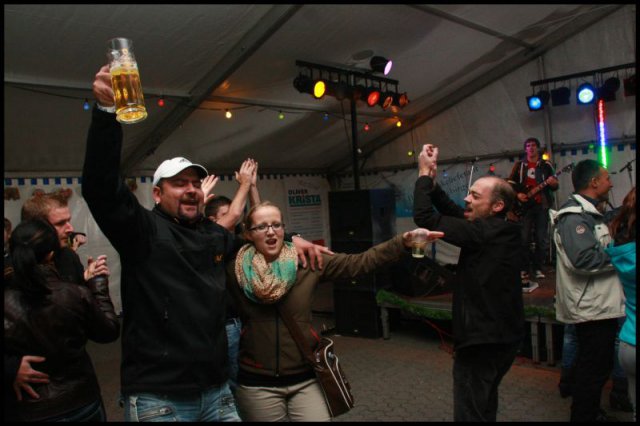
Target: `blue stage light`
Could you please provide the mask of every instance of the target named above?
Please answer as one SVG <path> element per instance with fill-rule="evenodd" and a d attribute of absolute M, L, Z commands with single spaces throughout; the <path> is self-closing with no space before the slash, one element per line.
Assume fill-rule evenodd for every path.
<path fill-rule="evenodd" d="M 595 91 L 593 86 L 589 83 L 583 83 L 578 87 L 577 92 L 577 104 L 592 104 L 595 99 Z"/>
<path fill-rule="evenodd" d="M 548 91 L 542 90 L 535 94 L 527 97 L 527 104 L 530 111 L 537 111 L 543 109 L 544 107 L 548 103 L 550 95 Z"/>

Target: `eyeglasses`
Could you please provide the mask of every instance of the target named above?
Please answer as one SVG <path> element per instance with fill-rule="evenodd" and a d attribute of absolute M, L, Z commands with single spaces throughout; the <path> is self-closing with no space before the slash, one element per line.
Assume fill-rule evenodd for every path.
<path fill-rule="evenodd" d="M 270 225 L 265 224 L 261 224 L 251 228 L 249 228 L 249 231 L 257 231 L 262 233 L 266 233 L 268 229 L 268 228 L 272 228 L 274 232 L 284 228 L 284 223 L 281 223 L 277 222 Z"/>

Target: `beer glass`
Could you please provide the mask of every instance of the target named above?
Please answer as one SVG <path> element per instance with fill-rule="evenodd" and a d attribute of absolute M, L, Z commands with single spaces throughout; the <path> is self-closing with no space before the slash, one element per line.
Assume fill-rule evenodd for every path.
<path fill-rule="evenodd" d="M 138 68 L 133 51 L 133 44 L 131 40 L 126 38 L 114 38 L 109 41 L 107 54 L 109 61 L 112 84 L 115 98 L 116 115 L 116 119 L 123 124 L 132 124 L 144 120 L 147 116 Z"/>
<path fill-rule="evenodd" d="M 412 235 L 412 257 L 417 258 L 424 258 L 425 254 L 425 251 L 427 243 L 427 232 L 422 229 L 416 229 Z"/>

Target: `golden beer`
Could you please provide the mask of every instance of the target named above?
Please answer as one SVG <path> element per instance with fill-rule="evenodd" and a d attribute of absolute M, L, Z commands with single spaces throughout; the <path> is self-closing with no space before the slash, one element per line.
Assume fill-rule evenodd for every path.
<path fill-rule="evenodd" d="M 139 122 L 143 120 L 147 117 L 147 113 L 144 102 L 139 73 L 138 68 L 122 67 L 118 67 L 110 69 L 113 90 L 115 96 L 116 118 L 120 123 L 130 124 Z"/>
<path fill-rule="evenodd" d="M 426 241 L 422 241 L 418 242 L 413 242 L 412 245 L 412 257 L 417 258 L 424 258 L 425 254 L 425 251 L 427 243 Z"/>
<path fill-rule="evenodd" d="M 133 51 L 133 43 L 130 39 L 124 38 L 115 38 L 108 41 L 107 56 L 109 60 L 111 78 L 116 111 L 116 119 L 123 124 L 132 124 L 144 120 L 147 116 L 138 68 Z"/>

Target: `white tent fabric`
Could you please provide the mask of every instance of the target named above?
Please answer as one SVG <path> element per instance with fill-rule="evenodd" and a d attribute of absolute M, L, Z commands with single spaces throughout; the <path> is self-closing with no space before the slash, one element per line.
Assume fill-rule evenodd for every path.
<path fill-rule="evenodd" d="M 81 249 L 82 257 L 107 252 L 115 281 L 118 277 L 117 256 L 93 222 L 80 195 L 79 182 L 90 115 L 81 109 L 84 98 L 91 100 L 91 80 L 105 60 L 104 49 L 108 38 L 126 36 L 133 38 L 150 117 L 142 123 L 126 127 L 122 164 L 138 183 L 137 196 L 146 207 L 152 206 L 148 181 L 143 182 L 166 157 L 183 156 L 206 166 L 212 173 L 230 175 L 247 156 L 256 159 L 264 176 L 259 183 L 263 197 L 282 207 L 286 221 L 310 230 L 310 238 L 330 242 L 326 192 L 353 188 L 350 175 L 353 151 L 349 105 L 326 95 L 321 101 L 297 92 L 291 84 L 298 72 L 295 60 L 364 69 L 371 54 L 389 55 L 394 61 L 393 77 L 412 100 L 405 109 L 384 111 L 358 104 L 357 127 L 370 123 L 370 132 L 358 131 L 360 188 L 394 187 L 397 191 L 397 232 L 412 229 L 411 208 L 416 156 L 407 156 L 408 151 L 418 152 L 424 142 L 438 145 L 450 188 L 460 201 L 470 179 L 470 158 L 481 157 L 475 164 L 474 179 L 485 173 L 491 162 L 500 176 L 508 175 L 515 152 L 521 152 L 524 138 L 535 135 L 551 150 L 555 168 L 583 158 L 597 158 L 598 152 L 584 148 L 598 143 L 593 106 L 568 105 L 529 112 L 524 99 L 533 92 L 529 82 L 635 62 L 636 52 L 636 5 L 573 4 L 301 5 L 4 5 L 5 62 L 4 161 L 5 188 L 18 186 L 22 199 L 5 201 L 5 216 L 17 225 L 21 203 L 36 188 L 55 189 L 54 177 L 74 177 L 72 200 L 73 226 L 89 233 L 89 243 Z M 613 172 L 612 204 L 617 205 L 636 179 L 620 169 L 636 156 L 636 96 L 626 97 L 621 87 L 615 101 L 606 103 L 606 134 L 611 146 L 609 170 Z M 320 194 L 320 206 L 292 207 L 288 190 Z M 562 201 L 572 190 L 569 176 L 562 176 L 558 199 Z M 233 181 L 221 181 L 215 191 L 229 196 L 236 190 Z M 455 249 L 436 250 L 444 263 L 455 261 Z M 636 72 L 634 68 L 611 73 L 623 79 Z M 167 99 L 164 109 L 155 104 L 160 95 Z M 231 121 L 223 117 L 225 108 L 234 111 Z M 572 97 L 580 79 L 571 79 Z M 405 124 L 396 129 L 396 116 Z M 286 118 L 276 119 L 281 110 Z"/>

